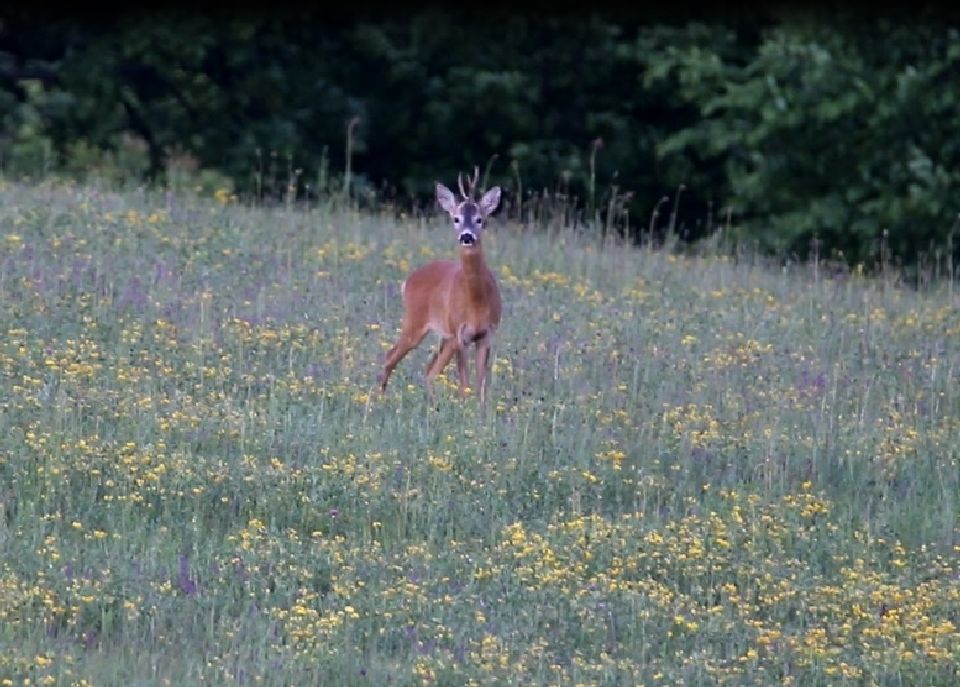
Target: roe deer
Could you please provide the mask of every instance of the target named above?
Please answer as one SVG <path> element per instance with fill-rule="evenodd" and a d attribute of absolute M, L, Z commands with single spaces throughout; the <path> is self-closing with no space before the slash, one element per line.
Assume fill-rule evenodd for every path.
<path fill-rule="evenodd" d="M 440 346 L 427 365 L 426 386 L 429 393 L 434 378 L 446 367 L 452 356 L 456 355 L 461 395 L 465 394 L 468 378 L 465 352 L 472 343 L 476 346 L 476 378 L 481 404 L 485 398 L 491 342 L 501 318 L 501 300 L 496 278 L 485 262 L 481 238 L 484 221 L 498 206 L 501 192 L 499 187 L 490 188 L 478 201 L 472 200 L 480 170 L 475 166 L 473 178 L 467 178 L 469 192 L 464 191 L 462 175 L 458 173 L 458 184 L 462 200 L 458 202 L 453 193 L 441 183 L 436 183 L 436 196 L 440 206 L 451 216 L 459 244 L 459 260 L 436 260 L 415 269 L 400 286 L 405 309 L 400 337 L 388 353 L 380 379 L 381 391 L 385 391 L 389 377 L 400 360 L 432 331 L 440 336 Z"/>

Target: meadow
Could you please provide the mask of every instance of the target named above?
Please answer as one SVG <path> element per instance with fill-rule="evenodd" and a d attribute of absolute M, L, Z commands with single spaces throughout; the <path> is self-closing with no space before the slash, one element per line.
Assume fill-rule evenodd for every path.
<path fill-rule="evenodd" d="M 382 398 L 375 378 L 400 325 L 399 283 L 411 268 L 432 257 L 455 255 L 455 239 L 445 219 L 365 213 L 327 206 L 248 208 L 223 191 L 212 198 L 51 182 L 0 184 L 0 672 L 0 685 L 222 685 L 957 685 L 960 660 L 960 300 L 949 282 L 913 290 L 888 275 L 829 274 L 819 266 L 618 245 L 557 228 L 536 232 L 494 217 L 483 239 L 488 261 L 499 276 L 505 307 L 494 349 L 490 392 L 485 412 L 474 393 L 458 399 L 452 365 L 430 400 L 421 388 L 430 340 L 402 361 Z"/>

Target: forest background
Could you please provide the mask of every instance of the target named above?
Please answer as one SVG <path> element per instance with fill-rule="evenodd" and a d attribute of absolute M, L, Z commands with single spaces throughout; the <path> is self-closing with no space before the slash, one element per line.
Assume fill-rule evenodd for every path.
<path fill-rule="evenodd" d="M 0 29 L 0 161 L 8 178 L 57 174 L 219 189 L 263 202 L 347 194 L 358 204 L 392 204 L 401 209 L 427 208 L 434 183 L 480 164 L 486 183 L 504 186 L 506 212 L 524 222 L 557 221 L 644 238 L 694 240 L 722 233 L 733 244 L 792 259 L 819 256 L 870 269 L 889 261 L 952 270 L 957 258 L 960 164 L 960 33 L 957 18 L 937 8 L 880 12 L 775 9 L 707 14 L 696 20 L 684 11 L 571 10 L 555 14 L 530 10 L 360 7 L 348 10 L 131 10 L 103 14 L 83 7 L 49 14 L 23 5 L 5 11 Z"/>

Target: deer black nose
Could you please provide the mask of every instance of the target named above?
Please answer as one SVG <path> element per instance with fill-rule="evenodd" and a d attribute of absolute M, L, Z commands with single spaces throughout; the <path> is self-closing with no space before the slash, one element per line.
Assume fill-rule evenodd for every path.
<path fill-rule="evenodd" d="M 461 245 L 469 246 L 475 244 L 476 240 L 476 235 L 469 231 L 463 231 L 459 236 L 459 241 Z"/>

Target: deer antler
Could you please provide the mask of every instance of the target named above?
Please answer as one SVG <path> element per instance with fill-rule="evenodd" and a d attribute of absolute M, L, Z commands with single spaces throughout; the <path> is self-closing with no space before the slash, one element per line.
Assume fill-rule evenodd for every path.
<path fill-rule="evenodd" d="M 474 194 L 477 183 L 479 179 L 479 167 L 475 166 L 474 174 L 472 180 L 468 175 L 467 180 L 469 193 L 465 192 L 463 184 L 462 173 L 458 173 L 458 184 L 460 193 L 464 200 L 471 200 Z"/>

